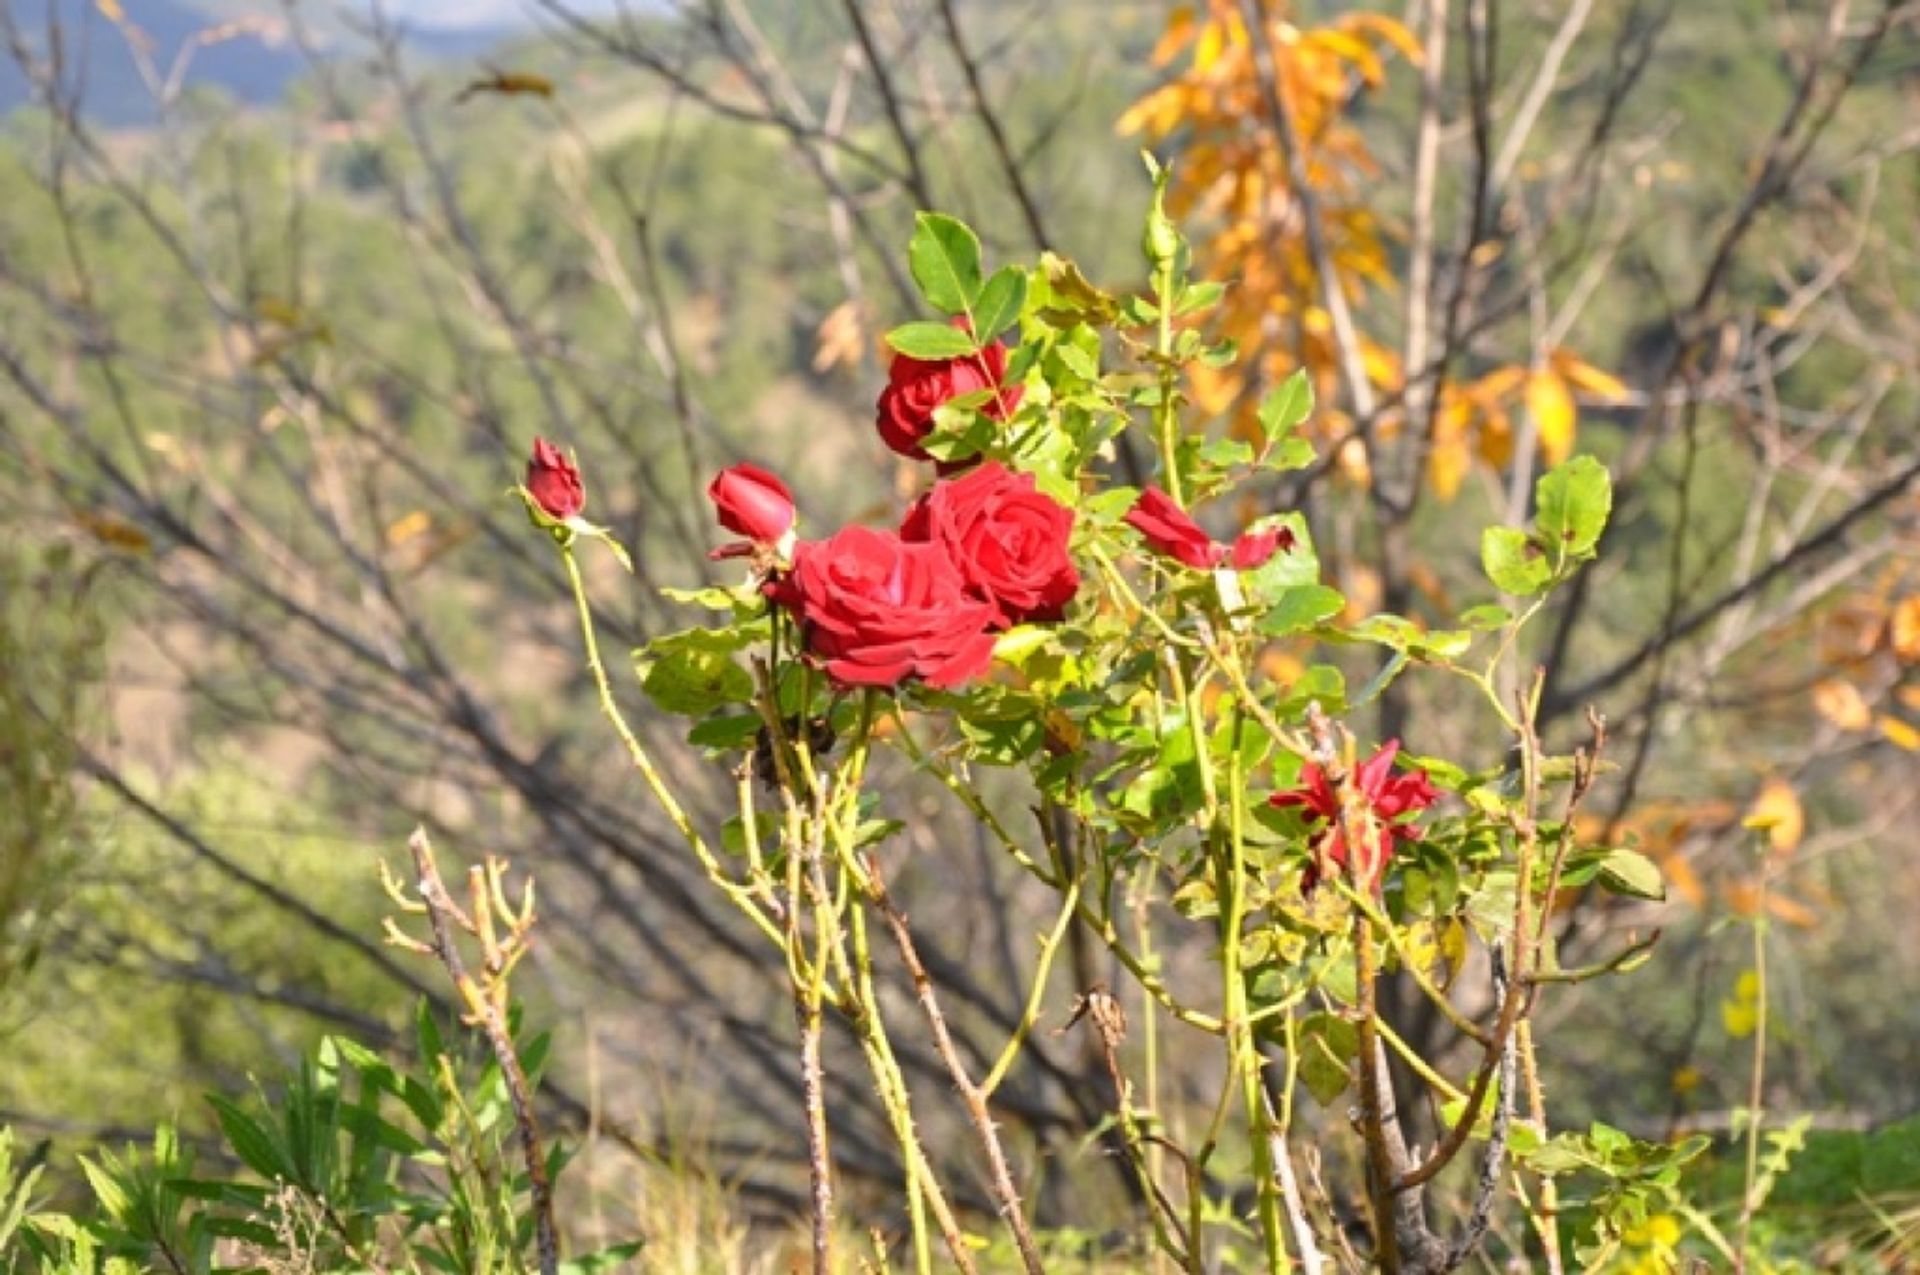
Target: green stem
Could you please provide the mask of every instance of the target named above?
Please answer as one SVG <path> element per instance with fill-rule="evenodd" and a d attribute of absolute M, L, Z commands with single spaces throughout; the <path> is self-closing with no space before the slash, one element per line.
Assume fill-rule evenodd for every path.
<path fill-rule="evenodd" d="M 575 601 L 589 670 L 596 686 L 601 710 L 614 728 L 630 758 L 667 817 L 699 859 L 709 878 L 777 945 L 784 945 L 785 937 L 778 925 L 765 913 L 748 888 L 729 877 L 672 792 L 620 710 L 599 651 L 595 627 L 585 585 L 571 544 L 562 544 L 561 555 Z"/>

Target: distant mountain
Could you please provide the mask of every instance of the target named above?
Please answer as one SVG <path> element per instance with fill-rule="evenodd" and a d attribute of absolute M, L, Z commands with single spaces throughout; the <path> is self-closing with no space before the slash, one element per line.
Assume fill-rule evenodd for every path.
<path fill-rule="evenodd" d="M 276 5 L 215 0 L 120 0 L 119 5 L 92 0 L 0 0 L 0 12 L 42 60 L 53 49 L 56 30 L 65 68 L 62 82 L 79 88 L 83 113 L 107 127 L 151 124 L 159 115 L 155 92 L 142 62 L 163 82 L 177 70 L 182 84 L 214 87 L 249 105 L 273 104 L 308 68 L 304 57 L 288 36 Z M 406 42 L 415 53 L 432 58 L 477 59 L 516 33 L 506 28 L 408 29 Z M 34 99 L 26 74 L 5 51 L 0 49 L 0 116 Z M 109 18 L 104 10 L 117 8 L 125 15 L 119 23 Z M 136 57 L 132 39 L 141 43 L 145 57 Z"/>

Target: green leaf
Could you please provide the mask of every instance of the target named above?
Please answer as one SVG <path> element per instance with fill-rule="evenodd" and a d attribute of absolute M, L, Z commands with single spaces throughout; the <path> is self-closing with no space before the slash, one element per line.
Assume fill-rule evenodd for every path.
<path fill-rule="evenodd" d="M 700 722 L 688 732 L 687 742 L 695 746 L 724 752 L 741 750 L 754 746 L 763 724 L 757 713 L 744 713 L 716 715 Z"/>
<path fill-rule="evenodd" d="M 1609 473 L 1594 457 L 1582 455 L 1572 459 L 1542 476 L 1536 487 L 1536 523 L 1540 536 L 1563 560 L 1584 558 L 1594 551 L 1611 511 L 1612 493 Z"/>
<path fill-rule="evenodd" d="M 1272 636 L 1283 636 L 1303 631 L 1337 615 L 1345 604 L 1345 597 L 1337 590 L 1317 583 L 1282 589 L 1255 626 L 1261 633 Z"/>
<path fill-rule="evenodd" d="M 1301 368 L 1292 373 L 1288 378 L 1264 397 L 1257 410 L 1257 417 L 1269 442 L 1275 441 L 1292 431 L 1310 416 L 1314 406 L 1314 394 L 1305 369 Z"/>
<path fill-rule="evenodd" d="M 232 1102 L 217 1095 L 209 1095 L 208 1101 L 214 1108 L 225 1139 L 238 1158 L 268 1182 L 295 1177 L 277 1140 L 263 1127 Z"/>
<path fill-rule="evenodd" d="M 1517 596 L 1527 596 L 1538 592 L 1545 587 L 1552 575 L 1551 565 L 1528 534 L 1515 528 L 1489 527 L 1483 534 L 1481 552 L 1483 568 L 1494 585 L 1505 593 Z"/>
<path fill-rule="evenodd" d="M 1309 1091 L 1322 1106 L 1330 1105 L 1346 1090 L 1351 1078 L 1351 1063 L 1360 1050 L 1356 1025 L 1343 1018 L 1327 1013 L 1313 1013 L 1303 1019 L 1299 1029 L 1300 1074 Z"/>
<path fill-rule="evenodd" d="M 979 341 L 984 345 L 1018 322 L 1025 304 L 1028 288 L 1028 278 L 1025 271 L 1013 266 L 1007 266 L 994 273 L 983 286 L 973 307 L 973 329 Z"/>
<path fill-rule="evenodd" d="M 600 1250 L 594 1253 L 559 1263 L 558 1269 L 561 1275 L 596 1275 L 621 1268 L 622 1264 L 639 1255 L 644 1247 L 644 1241 L 632 1241 Z"/>
<path fill-rule="evenodd" d="M 1659 867 L 1644 855 L 1625 847 L 1609 851 L 1599 864 L 1598 880 L 1614 893 L 1662 902 L 1666 896 L 1665 884 Z"/>
<path fill-rule="evenodd" d="M 944 214 L 921 212 L 916 215 L 916 226 L 908 249 L 911 273 L 929 304 L 948 314 L 965 313 L 974 307 L 982 286 L 979 240 L 963 222 Z"/>
<path fill-rule="evenodd" d="M 1478 632 L 1498 630 L 1512 621 L 1511 610 L 1496 604 L 1487 604 L 1470 608 L 1460 614 L 1459 621 L 1465 628 Z"/>
<path fill-rule="evenodd" d="M 931 361 L 965 357 L 978 349 L 973 338 L 965 330 L 943 323 L 921 321 L 907 323 L 888 332 L 886 338 L 888 345 L 899 353 L 914 358 Z"/>
<path fill-rule="evenodd" d="M 732 658 L 738 642 L 728 633 L 696 629 L 660 637 L 638 652 L 636 662 L 641 671 L 643 692 L 663 711 L 691 716 L 703 716 L 726 704 L 751 702 L 754 692 L 752 677 Z"/>

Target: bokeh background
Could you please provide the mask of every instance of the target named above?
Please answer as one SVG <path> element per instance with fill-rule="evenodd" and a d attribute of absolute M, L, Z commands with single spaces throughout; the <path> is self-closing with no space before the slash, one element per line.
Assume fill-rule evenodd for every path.
<path fill-rule="evenodd" d="M 630 778 L 591 697 L 562 578 L 507 490 L 536 432 L 578 449 L 595 517 L 632 546 L 638 570 L 593 581 L 615 651 L 689 622 L 656 589 L 720 578 L 702 487 L 713 469 L 746 458 L 787 475 L 814 530 L 895 513 L 917 480 L 872 434 L 886 327 L 916 316 L 903 253 L 916 207 L 964 216 L 998 262 L 1057 252 L 1115 291 L 1143 286 L 1137 233 L 1149 193 L 1140 148 L 1171 162 L 1198 269 L 1229 284 L 1222 324 L 1246 359 L 1199 387 L 1190 425 L 1228 435 L 1266 386 L 1304 366 L 1318 389 L 1320 462 L 1215 521 L 1299 507 L 1347 597 L 1438 626 L 1479 599 L 1478 528 L 1522 516 L 1541 463 L 1586 450 L 1613 468 L 1620 501 L 1600 558 L 1538 628 L 1550 744 L 1583 739 L 1589 704 L 1607 716 L 1613 761 L 1585 834 L 1639 846 L 1666 871 L 1665 904 L 1565 899 L 1559 959 L 1576 966 L 1660 930 L 1651 961 L 1624 982 L 1556 995 L 1540 1024 L 1557 1108 L 1648 1135 L 1729 1129 L 1749 1079 L 1751 919 L 1766 918 L 1777 1018 L 1766 1100 L 1833 1137 L 1795 1187 L 1808 1203 L 1920 1192 L 1920 981 L 1920 553 L 1920 52 L 1914 4 L 1793 0 L 1457 0 L 1185 5 L 1129 0 L 696 0 L 634 5 L 396 3 L 374 10 L 242 0 L 0 0 L 0 787 L 0 1121 L 50 1143 L 53 1162 L 176 1117 L 190 1137 L 212 1125 L 204 1091 L 246 1091 L 331 1030 L 400 1050 L 427 974 L 381 943 L 377 859 L 397 862 L 416 823 L 461 859 L 502 853 L 541 881 L 543 942 L 519 988 L 556 1040 L 549 1118 L 586 1141 L 594 1204 L 571 1225 L 615 1234 L 637 1211 L 685 1210 L 677 1230 L 753 1255 L 749 1227 L 791 1217 L 806 1173 L 780 974 L 704 884 Z M 1013 1021 L 1045 907 L 928 786 L 903 773 L 890 792 L 907 830 L 899 880 L 964 1033 L 990 1052 Z M 1046 1037 L 1001 1093 L 1048 1224 L 1101 1230 L 1131 1206 L 1092 1134 L 1107 1111 L 1101 1068 L 1074 1037 Z M 1360 734 L 1467 761 L 1492 738 L 1470 707 L 1410 676 L 1354 714 Z M 882 1184 L 897 1173 L 873 1097 L 854 1079 L 835 1095 L 846 1172 Z M 633 698 L 694 804 L 728 782 Z M 1106 959 L 1079 942 L 1048 992 L 1054 1026 Z M 1262 117 L 1269 72 L 1294 108 L 1293 163 Z M 1404 1031 L 1444 1055 L 1448 1028 L 1405 1000 Z M 1203 1101 L 1174 1034 L 1165 1042 L 1168 1085 Z M 1169 925 L 1170 977 L 1204 972 Z M 1144 926 L 1173 920 L 1166 898 L 1140 898 Z"/>

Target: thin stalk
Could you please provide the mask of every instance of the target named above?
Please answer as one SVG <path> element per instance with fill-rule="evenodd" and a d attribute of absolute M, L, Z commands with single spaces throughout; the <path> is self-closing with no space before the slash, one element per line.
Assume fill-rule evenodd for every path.
<path fill-rule="evenodd" d="M 615 730 L 631 760 L 673 826 L 697 856 L 710 879 L 777 945 L 783 945 L 785 936 L 779 927 L 762 909 L 749 890 L 728 875 L 675 796 L 621 712 L 600 654 L 590 605 L 572 544 L 561 545 L 561 555 L 576 605 L 587 663 L 596 686 L 601 710 Z"/>

